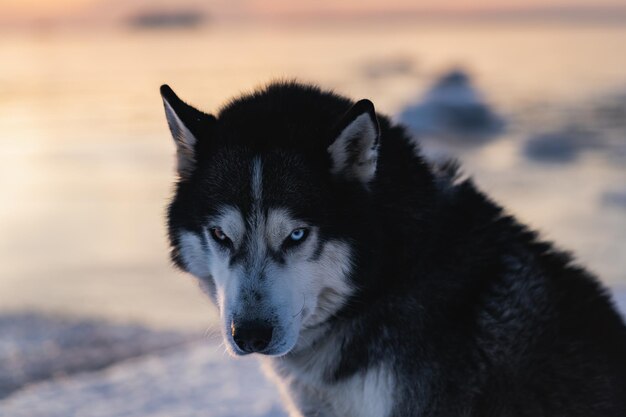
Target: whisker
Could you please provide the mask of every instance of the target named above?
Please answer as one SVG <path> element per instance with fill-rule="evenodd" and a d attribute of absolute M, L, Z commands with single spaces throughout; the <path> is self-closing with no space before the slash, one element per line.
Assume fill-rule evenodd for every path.
<path fill-rule="evenodd" d="M 292 319 L 295 318 L 303 312 L 306 302 L 306 296 L 303 292 L 302 294 L 303 298 L 303 302 L 301 307 L 299 311 L 294 315 L 293 314 Z"/>

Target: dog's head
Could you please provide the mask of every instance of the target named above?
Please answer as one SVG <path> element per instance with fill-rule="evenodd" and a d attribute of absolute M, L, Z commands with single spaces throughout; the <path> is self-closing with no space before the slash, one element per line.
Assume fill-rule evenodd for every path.
<path fill-rule="evenodd" d="M 327 320 L 340 309 L 355 290 L 352 275 L 360 257 L 359 236 L 365 235 L 368 185 L 375 175 L 379 135 L 378 121 L 371 101 L 363 100 L 353 105 L 348 100 L 313 89 L 291 84 L 271 86 L 262 92 L 240 98 L 223 109 L 217 117 L 202 112 L 181 101 L 167 85 L 161 88 L 168 123 L 177 147 L 177 167 L 179 178 L 168 215 L 169 234 L 175 265 L 197 277 L 220 311 L 222 331 L 230 351 L 238 355 L 255 352 L 275 356 L 289 352 L 297 342 L 301 329 L 313 327 Z"/>

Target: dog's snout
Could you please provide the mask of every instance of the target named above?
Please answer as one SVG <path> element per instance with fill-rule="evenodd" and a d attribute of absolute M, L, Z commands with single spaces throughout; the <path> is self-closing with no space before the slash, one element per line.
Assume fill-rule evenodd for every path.
<path fill-rule="evenodd" d="M 247 353 L 261 352 L 270 344 L 273 333 L 273 327 L 262 321 L 247 321 L 237 325 L 233 323 L 232 328 L 232 333 L 233 339 L 237 346 L 243 351 Z"/>

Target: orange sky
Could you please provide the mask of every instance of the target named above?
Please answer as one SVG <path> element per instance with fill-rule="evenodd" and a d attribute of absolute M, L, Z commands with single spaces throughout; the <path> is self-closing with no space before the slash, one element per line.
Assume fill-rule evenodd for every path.
<path fill-rule="evenodd" d="M 482 12 L 502 12 L 527 11 L 535 9 L 590 9 L 597 10 L 616 8 L 626 10 L 626 5 L 623 0 L 431 0 L 244 0 L 0 0 L 0 22 L 16 22 L 59 21 L 77 19 L 92 21 L 105 20 L 139 10 L 147 10 L 163 8 L 190 7 L 205 9 L 216 18 L 225 17 L 254 16 L 267 17 L 325 15 L 349 16 L 350 15 L 403 12 L 427 12 L 460 14 Z"/>
<path fill-rule="evenodd" d="M 0 13 L 5 17 L 8 15 L 15 18 L 42 17 L 50 17 L 61 16 L 73 13 L 87 5 L 98 0 L 0 0 Z"/>
<path fill-rule="evenodd" d="M 278 0 L 251 0 L 243 1 L 249 9 L 259 13 L 274 12 L 280 13 L 291 12 L 305 12 L 323 10 L 342 12 L 392 11 L 397 10 L 467 12 L 497 10 L 501 11 L 510 10 L 526 10 L 536 8 L 549 8 L 608 7 L 625 6 L 623 0 L 493 0 L 378 0 L 306 0 L 302 1 Z"/>

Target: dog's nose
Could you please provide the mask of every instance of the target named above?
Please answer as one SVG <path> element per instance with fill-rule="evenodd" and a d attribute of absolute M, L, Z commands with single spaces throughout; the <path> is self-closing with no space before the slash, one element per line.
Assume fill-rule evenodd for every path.
<path fill-rule="evenodd" d="M 237 325 L 232 324 L 232 333 L 233 339 L 239 348 L 246 353 L 250 353 L 259 352 L 265 349 L 269 344 L 272 338 L 273 331 L 273 327 L 261 321 L 247 321 Z"/>

